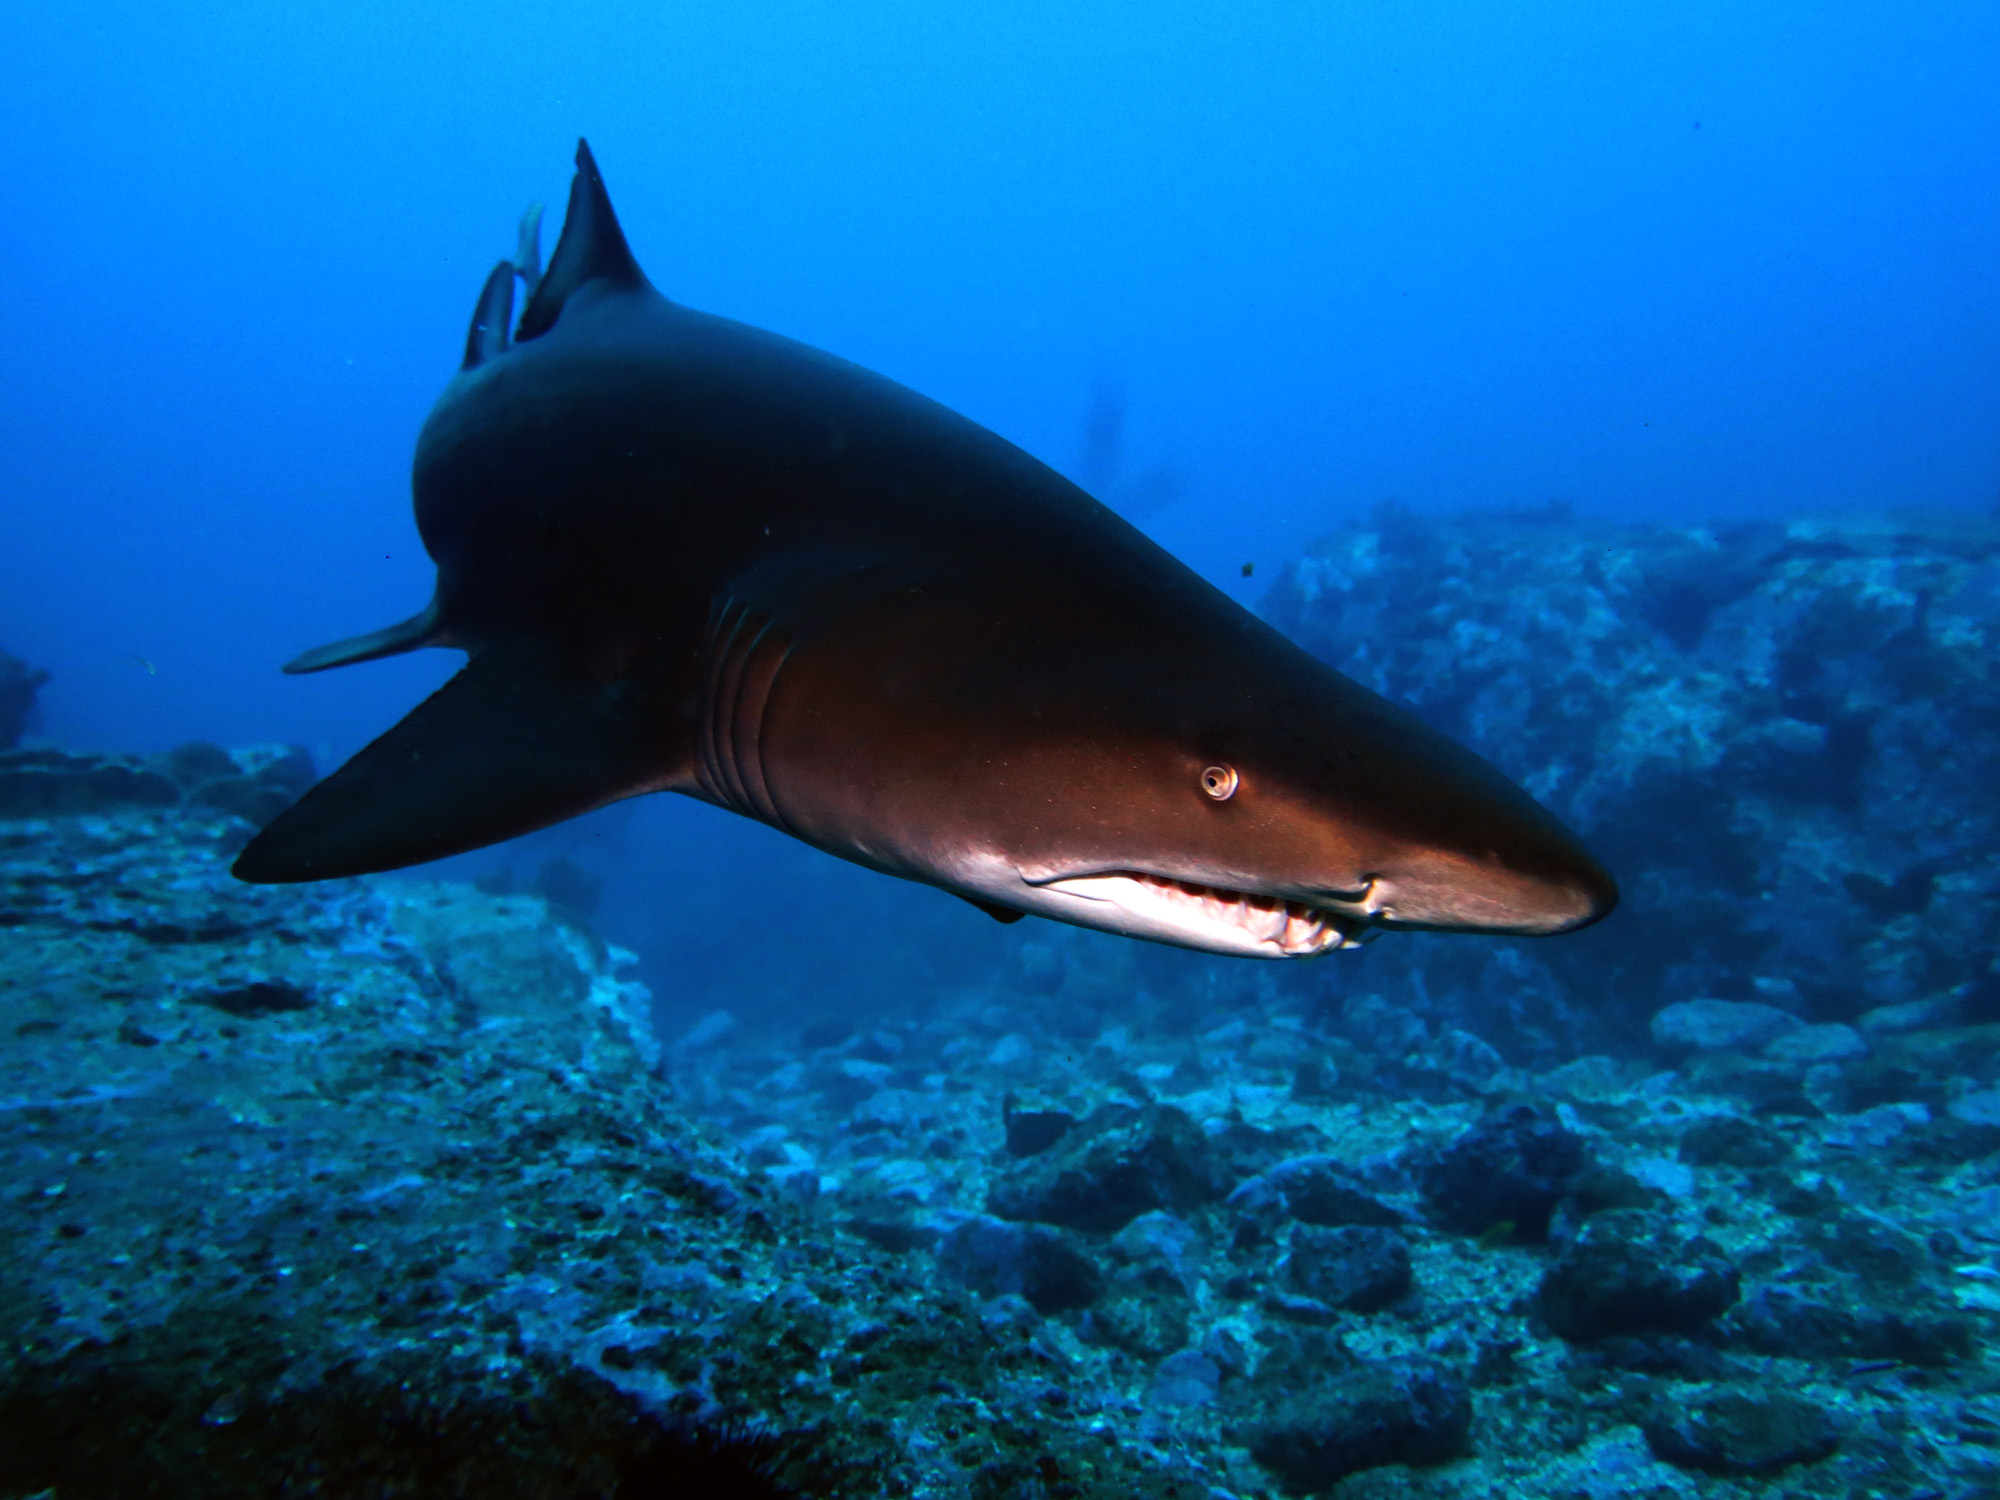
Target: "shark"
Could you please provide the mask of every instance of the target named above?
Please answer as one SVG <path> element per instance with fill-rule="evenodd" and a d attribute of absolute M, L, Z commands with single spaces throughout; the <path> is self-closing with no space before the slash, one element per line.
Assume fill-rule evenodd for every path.
<path fill-rule="evenodd" d="M 581 143 L 557 248 L 541 266 L 537 207 L 479 294 L 461 363 L 418 435 L 412 481 L 417 529 L 438 571 L 433 599 L 411 620 L 302 654 L 284 670 L 303 674 L 431 646 L 465 651 L 464 669 L 247 842 L 233 868 L 245 882 L 304 882 L 396 869 L 486 846 L 642 793 L 675 792 L 739 813 L 864 867 L 952 892 L 1006 922 L 1027 915 L 1223 955 L 1294 959 L 1350 947 L 1392 928 L 1546 936 L 1595 923 L 1617 903 L 1615 881 L 1571 830 L 1482 757 L 1294 644 L 1080 488 L 999 435 L 889 379 L 787 338 L 678 304 L 655 289 L 634 258 L 587 142 Z"/>

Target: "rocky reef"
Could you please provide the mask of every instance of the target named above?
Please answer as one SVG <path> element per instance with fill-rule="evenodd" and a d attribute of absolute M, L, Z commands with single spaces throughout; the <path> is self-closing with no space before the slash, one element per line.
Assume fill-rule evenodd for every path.
<path fill-rule="evenodd" d="M 1620 527 L 1553 514 L 1433 520 L 1390 509 L 1292 564 L 1266 604 L 1270 619 L 1320 656 L 1480 750 L 1576 827 L 1622 879 L 1625 905 L 1613 923 L 1557 944 L 1381 943 L 1360 958 L 1356 971 L 1440 1018 L 1463 1017 L 1506 1053 L 1548 1059 L 1637 1038 L 1662 1004 L 1697 997 L 1766 1002 L 1814 1022 L 1854 1024 L 1867 1012 L 1915 1003 L 1969 1022 L 2000 1019 L 2000 521 L 1974 517 L 1846 519 L 1701 528 Z"/>
<path fill-rule="evenodd" d="M 1221 964 L 1024 922 L 1010 965 L 945 993 L 887 998 L 872 1017 L 747 1027 L 719 1012 L 656 1042 L 646 996 L 572 905 L 409 879 L 246 889 L 224 870 L 252 823 L 310 772 L 294 753 L 190 748 L 150 760 L 17 749 L 0 758 L 0 1139 L 10 1187 L 0 1202 L 0 1495 L 904 1495 L 996 1500 L 1307 1495 L 1616 1500 L 1968 1500 L 2000 1494 L 2000 937 L 1999 706 L 2000 528 L 1983 522 L 1834 522 L 1722 530 L 1605 528 L 1553 515 L 1432 522 L 1389 511 L 1300 561 L 1268 604 L 1287 630 L 1476 745 L 1580 826 L 1623 877 L 1627 905 L 1601 930 L 1542 944 L 1391 934 L 1359 953 L 1301 965 Z"/>
<path fill-rule="evenodd" d="M 623 976 L 632 962 L 534 898 L 386 879 L 279 889 L 236 884 L 226 866 L 272 798 L 291 797 L 312 774 L 297 752 L 189 747 L 160 758 L 102 757 L 31 748 L 0 758 L 0 1262 L 0 1494 L 74 1497 L 1001 1495 L 1019 1474 L 1071 1494 L 1169 1496 L 1172 1480 L 1077 1404 L 1049 1400 L 1027 1335 L 987 1326 L 974 1299 L 804 1208 L 683 1116 L 660 1079 L 646 991 Z"/>

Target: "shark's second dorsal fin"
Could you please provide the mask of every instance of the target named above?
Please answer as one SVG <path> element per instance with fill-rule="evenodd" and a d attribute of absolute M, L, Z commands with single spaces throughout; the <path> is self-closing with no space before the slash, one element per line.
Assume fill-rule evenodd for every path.
<path fill-rule="evenodd" d="M 520 340 L 534 339 L 554 327 L 568 299 L 586 283 L 601 280 L 623 289 L 638 289 L 648 284 L 631 252 L 614 213 L 587 141 L 580 141 L 564 225 L 555 250 L 522 315 L 515 336 Z"/>
<path fill-rule="evenodd" d="M 567 670 L 555 651 L 536 641 L 520 640 L 491 646 L 395 727 L 368 746 L 252 839 L 233 866 L 238 878 L 257 883 L 290 883 L 390 870 L 471 850 L 543 827 L 651 787 L 657 749 L 621 712 L 620 695 Z"/>
<path fill-rule="evenodd" d="M 541 225 L 543 214 L 543 204 L 537 201 L 530 204 L 523 214 L 517 229 L 517 248 L 513 263 L 515 271 L 522 281 L 525 295 L 531 299 L 542 277 L 541 248 Z"/>

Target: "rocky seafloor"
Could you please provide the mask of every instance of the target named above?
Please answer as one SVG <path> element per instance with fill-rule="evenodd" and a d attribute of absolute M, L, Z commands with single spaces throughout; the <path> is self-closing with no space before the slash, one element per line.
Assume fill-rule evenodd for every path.
<path fill-rule="evenodd" d="M 1471 740 L 1588 832 L 1625 879 L 1627 906 L 1599 931 L 1544 944 L 1390 935 L 1358 954 L 1301 965 L 1198 964 L 1026 922 L 1006 971 L 787 1030 L 712 1014 L 658 1042 L 626 956 L 536 898 L 384 878 L 275 890 L 230 882 L 226 856 L 308 773 L 295 754 L 193 747 L 147 761 L 30 749 L 0 753 L 0 1361 L 0 1496 L 800 1495 L 1067 1496 L 2000 1497 L 2000 929 L 2000 686 L 2000 525 L 1860 520 L 1717 532 L 1599 528 L 1553 516 L 1440 523 L 1390 513 L 1318 550 L 1285 577 L 1266 608 L 1306 643 Z"/>

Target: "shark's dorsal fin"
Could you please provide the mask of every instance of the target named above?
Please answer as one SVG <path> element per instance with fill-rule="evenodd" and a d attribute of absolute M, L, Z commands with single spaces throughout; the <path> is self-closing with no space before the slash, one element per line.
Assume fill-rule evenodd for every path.
<path fill-rule="evenodd" d="M 508 348 L 512 314 L 515 267 L 503 259 L 490 274 L 477 302 L 469 331 L 462 369 L 470 371 Z"/>
<path fill-rule="evenodd" d="M 404 621 L 364 635 L 339 641 L 307 652 L 287 663 L 282 670 L 287 674 L 300 675 L 403 653 L 436 643 L 440 622 L 440 610 L 435 598 L 418 615 Z"/>
<path fill-rule="evenodd" d="M 602 687 L 566 668 L 557 653 L 543 643 L 524 638 L 488 647 L 427 701 L 311 791 L 252 840 L 233 866 L 237 877 L 258 883 L 288 883 L 395 869 L 477 848 L 540 828 L 657 785 L 658 745 L 631 725 L 618 689 Z"/>
<path fill-rule="evenodd" d="M 621 289 L 640 289 L 649 284 L 633 257 L 614 213 L 587 141 L 580 141 L 564 225 L 553 256 L 521 318 L 515 337 L 524 341 L 540 336 L 554 326 L 569 298 L 587 283 L 601 280 Z"/>

